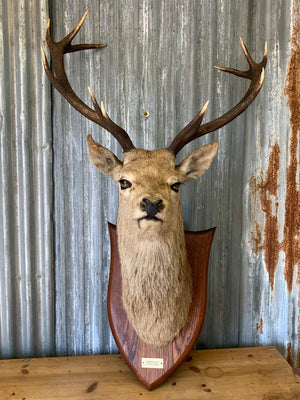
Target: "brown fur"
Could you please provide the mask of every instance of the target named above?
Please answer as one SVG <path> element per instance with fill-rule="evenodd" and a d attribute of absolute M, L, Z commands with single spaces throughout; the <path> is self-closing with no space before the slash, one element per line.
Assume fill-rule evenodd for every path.
<path fill-rule="evenodd" d="M 175 339 L 186 324 L 192 300 L 192 283 L 191 268 L 188 263 L 186 251 L 179 193 L 171 189 L 171 185 L 177 182 L 183 183 L 200 175 L 208 168 L 218 149 L 218 143 L 213 143 L 196 150 L 187 157 L 179 166 L 175 166 L 175 157 L 168 150 L 158 150 L 148 151 L 140 149 L 136 149 L 124 154 L 124 162 L 119 161 L 112 153 L 95 142 L 89 137 L 89 153 L 94 164 L 102 171 L 118 182 L 123 179 L 130 181 L 132 187 L 119 191 L 119 211 L 117 227 L 118 241 L 118 247 L 120 256 L 122 277 L 122 301 L 129 320 L 139 337 L 150 346 L 159 347 L 167 345 Z M 159 221 L 141 219 L 146 215 L 141 206 L 141 202 L 144 197 L 154 202 L 161 199 L 163 206 L 158 215 Z"/>
<path fill-rule="evenodd" d="M 130 322 L 141 339 L 150 345 L 157 347 L 165 345 L 172 341 L 179 333 L 186 323 L 192 299 L 192 288 L 191 269 L 187 261 L 186 251 L 182 244 L 182 232 L 172 232 L 167 239 L 140 241 L 138 230 L 133 236 L 125 235 L 118 225 L 118 241 L 122 270 L 122 296 L 123 304 Z"/>

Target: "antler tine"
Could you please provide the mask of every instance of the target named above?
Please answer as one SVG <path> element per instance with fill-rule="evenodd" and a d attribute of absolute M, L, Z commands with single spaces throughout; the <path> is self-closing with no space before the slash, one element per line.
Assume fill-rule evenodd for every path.
<path fill-rule="evenodd" d="M 214 67 L 219 70 L 241 77 L 246 78 L 251 80 L 253 77 L 253 72 L 255 69 L 256 65 L 261 65 L 265 67 L 267 62 L 267 41 L 265 44 L 265 48 L 264 55 L 262 61 L 258 64 L 254 62 L 247 48 L 242 39 L 241 37 L 240 39 L 241 43 L 244 53 L 249 65 L 249 69 L 246 71 L 242 71 L 231 68 L 230 68 L 215 66 Z"/>
<path fill-rule="evenodd" d="M 107 46 L 104 44 L 84 44 L 72 45 L 71 42 L 80 29 L 87 15 L 89 8 L 88 8 L 76 26 L 68 35 L 58 42 L 53 42 L 50 32 L 50 19 L 48 22 L 46 30 L 46 39 L 50 52 L 54 74 L 49 66 L 43 47 L 41 49 L 44 68 L 47 75 L 51 83 L 72 106 L 84 116 L 110 132 L 118 141 L 122 147 L 124 152 L 129 151 L 135 147 L 126 131 L 112 121 L 108 116 L 106 112 L 102 114 L 92 109 L 87 105 L 76 95 L 71 86 L 67 77 L 64 66 L 64 54 L 83 50 L 94 49 L 99 49 Z"/>
<path fill-rule="evenodd" d="M 267 42 L 265 45 L 264 55 L 262 61 L 259 63 L 254 62 L 243 41 L 240 38 L 244 53 L 249 65 L 249 69 L 246 71 L 240 71 L 232 68 L 216 67 L 217 69 L 244 78 L 250 79 L 251 81 L 250 85 L 245 95 L 239 103 L 230 110 L 218 118 L 205 124 L 200 126 L 201 123 L 196 123 L 197 116 L 175 137 L 168 149 L 172 153 L 175 155 L 188 143 L 206 134 L 216 130 L 222 127 L 230 122 L 243 112 L 251 104 L 258 94 L 263 83 L 264 77 L 264 72 L 267 62 Z"/>
<path fill-rule="evenodd" d="M 182 147 L 183 147 L 191 141 L 193 140 L 193 139 L 183 142 L 183 141 L 189 137 L 190 137 L 193 132 L 197 132 L 201 124 L 209 103 L 209 101 L 207 101 L 200 111 L 188 125 L 180 131 L 180 132 L 173 140 L 171 144 L 168 148 L 169 151 L 175 155 L 180 151 Z"/>
<path fill-rule="evenodd" d="M 110 131 L 122 146 L 124 152 L 127 152 L 135 148 L 133 145 L 131 140 L 125 131 L 113 122 L 108 115 L 105 109 L 104 104 L 101 100 L 101 105 L 99 106 L 97 101 L 95 97 L 90 88 L 91 87 L 88 87 L 89 93 L 91 97 L 93 104 L 100 121 L 101 121 L 101 126 Z M 113 127 L 114 133 L 111 132 L 112 129 Z"/>
<path fill-rule="evenodd" d="M 64 49 L 64 54 L 83 50 L 96 49 L 102 48 L 107 46 L 107 44 L 82 44 L 72 45 L 71 42 L 77 34 L 79 31 L 84 22 L 89 11 L 89 6 L 73 30 L 65 37 L 59 42 L 56 43 L 56 45 L 61 45 Z M 53 43 L 50 32 L 50 21 L 49 19 L 46 31 L 46 37 L 47 43 L 49 46 L 49 42 Z"/>
<path fill-rule="evenodd" d="M 63 41 L 66 45 L 70 44 L 74 37 L 76 36 L 84 22 L 89 11 L 89 6 L 81 18 L 78 23 L 75 27 L 66 37 L 61 40 L 62 43 Z M 65 49 L 65 52 L 69 52 L 69 49 Z"/>

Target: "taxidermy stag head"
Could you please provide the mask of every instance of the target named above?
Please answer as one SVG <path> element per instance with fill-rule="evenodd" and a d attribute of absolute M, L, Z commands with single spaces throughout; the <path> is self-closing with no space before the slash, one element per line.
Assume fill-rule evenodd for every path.
<path fill-rule="evenodd" d="M 76 110 L 108 131 L 114 136 L 122 147 L 124 154 L 124 161 L 120 160 L 108 149 L 95 142 L 91 136 L 87 136 L 89 156 L 91 160 L 100 171 L 115 180 L 119 186 L 119 209 L 117 225 L 118 246 L 121 264 L 122 284 L 122 301 L 129 320 L 139 337 L 150 346 L 159 347 L 164 346 L 173 341 L 187 322 L 192 300 L 192 282 L 191 269 L 187 259 L 179 189 L 182 184 L 203 174 L 210 166 L 218 150 L 218 142 L 214 142 L 196 149 L 177 166 L 175 160 L 178 152 L 187 144 L 199 137 L 223 127 L 244 111 L 252 102 L 259 92 L 263 82 L 267 56 L 266 45 L 264 56 L 260 63 L 254 62 L 242 41 L 242 46 L 250 68 L 246 72 L 228 68 L 217 68 L 251 81 L 248 91 L 240 102 L 229 111 L 215 120 L 201 125 L 208 103 L 202 109 L 186 127 L 178 134 L 167 148 L 150 151 L 143 149 L 136 149 L 127 133 L 110 119 L 101 101 L 100 107 L 89 88 L 94 110 L 82 102 L 72 90 L 64 69 L 64 54 L 87 49 L 95 49 L 107 46 L 100 44 L 84 44 L 72 45 L 71 41 L 78 32 L 87 15 L 87 10 L 73 31 L 59 42 L 54 42 L 50 35 L 50 20 L 46 32 L 46 39 L 51 55 L 53 71 L 49 67 L 45 54 L 42 48 L 44 68 L 52 84 Z"/>

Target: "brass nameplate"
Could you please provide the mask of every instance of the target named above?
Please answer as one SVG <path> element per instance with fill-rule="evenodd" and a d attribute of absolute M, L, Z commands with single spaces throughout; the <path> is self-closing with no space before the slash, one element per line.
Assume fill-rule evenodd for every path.
<path fill-rule="evenodd" d="M 142 368 L 148 368 L 163 369 L 163 358 L 142 358 Z"/>

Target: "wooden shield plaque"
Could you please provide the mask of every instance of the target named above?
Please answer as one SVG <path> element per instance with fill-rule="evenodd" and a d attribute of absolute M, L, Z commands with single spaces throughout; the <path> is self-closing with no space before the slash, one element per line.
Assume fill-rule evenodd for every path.
<path fill-rule="evenodd" d="M 215 230 L 215 228 L 206 231 L 194 232 L 185 232 L 185 238 L 189 262 L 192 268 L 193 284 L 193 295 L 192 304 L 187 323 L 178 336 L 173 342 L 166 346 L 159 348 L 154 348 L 149 346 L 140 339 L 128 321 L 127 316 L 122 304 L 121 291 L 122 287 L 121 270 L 117 244 L 117 234 L 115 225 L 109 224 L 109 229 L 111 244 L 111 259 L 110 274 L 108 292 L 108 313 L 111 329 L 115 340 L 121 354 L 127 364 L 136 376 L 150 391 L 165 381 L 185 360 L 197 341 L 199 335 L 203 324 L 206 310 L 208 265 L 210 251 Z"/>

